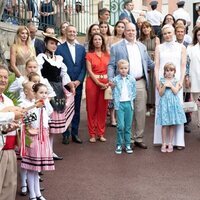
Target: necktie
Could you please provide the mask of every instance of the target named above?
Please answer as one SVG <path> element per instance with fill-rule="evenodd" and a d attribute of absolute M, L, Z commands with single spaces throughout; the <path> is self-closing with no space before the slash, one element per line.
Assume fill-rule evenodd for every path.
<path fill-rule="evenodd" d="M 131 20 L 133 24 L 136 24 L 136 22 L 134 17 L 132 13 L 130 13 Z"/>

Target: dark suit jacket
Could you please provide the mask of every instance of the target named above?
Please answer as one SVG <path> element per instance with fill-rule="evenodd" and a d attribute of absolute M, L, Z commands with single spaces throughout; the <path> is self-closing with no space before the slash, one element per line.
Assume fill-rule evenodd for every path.
<path fill-rule="evenodd" d="M 86 54 L 85 49 L 82 45 L 76 44 L 75 45 L 75 63 L 74 63 L 68 46 L 66 42 L 60 45 L 59 45 L 55 53 L 57 54 L 55 55 L 60 55 L 63 57 L 63 61 L 64 63 L 67 67 L 67 72 L 70 77 L 72 81 L 79 80 L 82 84 L 83 82 L 85 77 L 86 71 L 86 60 L 85 58 Z"/>
<path fill-rule="evenodd" d="M 35 38 L 34 46 L 35 47 L 36 55 L 36 56 L 41 53 L 44 53 L 45 49 L 45 46 L 44 41 L 41 40 L 37 38 Z"/>
<path fill-rule="evenodd" d="M 120 14 L 119 19 L 119 20 L 123 20 L 125 18 L 129 19 L 129 21 L 133 23 L 134 24 L 135 24 L 137 32 L 137 38 L 139 38 L 139 29 L 136 22 L 135 18 L 134 17 L 134 22 L 125 10 Z"/>

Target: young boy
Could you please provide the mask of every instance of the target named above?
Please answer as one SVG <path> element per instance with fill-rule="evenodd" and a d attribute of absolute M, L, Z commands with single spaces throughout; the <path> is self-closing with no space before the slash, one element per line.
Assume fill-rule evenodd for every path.
<path fill-rule="evenodd" d="M 125 149 L 126 153 L 130 154 L 134 152 L 133 151 L 130 145 L 131 143 L 131 132 L 133 116 L 133 111 L 134 107 L 133 102 L 136 96 L 136 89 L 135 82 L 136 84 L 135 78 L 129 75 L 128 73 L 129 69 L 129 65 L 128 61 L 122 59 L 120 60 L 119 60 L 117 64 L 119 75 L 118 75 L 113 79 L 114 87 L 113 91 L 114 105 L 116 111 L 117 119 L 117 146 L 115 152 L 117 154 L 121 154 L 122 152 L 123 139 L 124 139 Z"/>

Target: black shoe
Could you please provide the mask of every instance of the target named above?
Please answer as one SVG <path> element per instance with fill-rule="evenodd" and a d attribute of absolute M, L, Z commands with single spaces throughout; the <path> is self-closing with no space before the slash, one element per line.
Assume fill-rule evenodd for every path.
<path fill-rule="evenodd" d="M 40 190 L 41 192 L 45 190 L 45 188 L 41 187 L 40 186 Z"/>
<path fill-rule="evenodd" d="M 43 178 L 39 177 L 39 182 L 43 182 L 45 180 Z"/>
<path fill-rule="evenodd" d="M 147 149 L 148 148 L 146 144 L 142 142 L 136 142 L 134 143 L 135 145 L 136 146 L 143 149 Z"/>
<path fill-rule="evenodd" d="M 21 189 L 20 195 L 22 196 L 26 196 L 28 192 L 28 187 L 26 186 L 22 186 Z M 22 191 L 23 188 L 26 188 L 25 191 Z"/>
<path fill-rule="evenodd" d="M 45 174 L 41 171 L 39 173 L 37 173 L 41 176 Z"/>
<path fill-rule="evenodd" d="M 69 137 L 63 137 L 62 144 L 65 144 L 66 145 L 70 143 Z"/>
<path fill-rule="evenodd" d="M 82 140 L 77 136 L 72 136 L 72 141 L 79 144 L 82 144 Z"/>
<path fill-rule="evenodd" d="M 63 160 L 63 157 L 61 157 L 57 156 L 54 152 L 53 154 L 53 159 L 56 160 Z"/>
<path fill-rule="evenodd" d="M 184 126 L 184 132 L 189 133 L 191 133 L 191 129 L 187 126 Z"/>

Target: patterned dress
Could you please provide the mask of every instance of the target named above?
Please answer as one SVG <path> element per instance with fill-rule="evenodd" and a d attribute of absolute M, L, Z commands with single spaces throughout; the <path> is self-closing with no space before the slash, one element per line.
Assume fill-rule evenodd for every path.
<path fill-rule="evenodd" d="M 74 95 L 66 90 L 64 87 L 66 85 L 71 81 L 69 76 L 67 73 L 67 68 L 65 64 L 63 63 L 63 59 L 61 56 L 57 55 L 55 60 L 52 59 L 47 57 L 46 54 L 42 53 L 37 56 L 37 61 L 41 70 L 41 73 L 43 77 L 47 79 L 54 90 L 56 94 L 56 97 L 51 98 L 50 102 L 52 106 L 54 111 L 52 115 L 51 116 L 51 120 L 49 123 L 50 133 L 53 134 L 60 134 L 65 132 L 71 122 L 74 115 Z"/>
<path fill-rule="evenodd" d="M 186 119 L 184 111 L 179 98 L 176 94 L 174 94 L 170 88 L 166 88 L 164 93 L 162 97 L 160 99 L 158 107 L 156 123 L 159 125 L 165 126 L 174 125 L 184 124 L 186 121 Z M 162 77 L 160 81 L 162 85 L 163 84 L 165 83 L 165 79 L 163 78 Z M 175 86 L 177 82 L 174 78 L 171 83 Z"/>
<path fill-rule="evenodd" d="M 41 108 L 35 108 L 28 112 L 35 113 L 37 117 L 37 120 L 32 122 L 31 123 L 29 127 L 29 131 L 25 133 L 28 134 L 32 134 L 30 135 L 32 142 L 30 146 L 31 147 L 26 147 L 25 154 L 22 159 L 21 166 L 24 169 L 35 171 L 52 170 L 56 169 L 55 168 L 53 158 L 52 156 L 53 154 L 49 139 L 48 123 L 50 114 L 54 111 L 48 101 L 47 99 L 45 102 L 45 107 Z M 23 107 L 27 107 L 33 105 L 33 102 L 30 101 L 26 99 L 24 99 L 21 104 Z M 32 131 L 30 131 L 31 128 Z"/>

